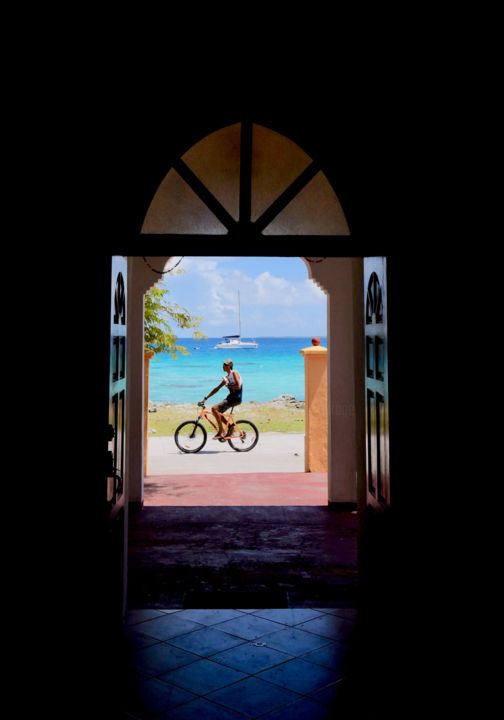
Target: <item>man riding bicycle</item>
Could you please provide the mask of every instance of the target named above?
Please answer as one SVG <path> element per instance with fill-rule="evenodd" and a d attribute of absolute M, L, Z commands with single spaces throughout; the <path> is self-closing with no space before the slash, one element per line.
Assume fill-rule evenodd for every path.
<path fill-rule="evenodd" d="M 232 407 L 239 405 L 242 401 L 242 393 L 243 385 L 241 376 L 239 372 L 233 369 L 233 362 L 230 358 L 223 362 L 223 368 L 226 373 L 219 385 L 212 390 L 203 400 L 204 402 L 211 396 L 219 391 L 223 386 L 227 386 L 229 393 L 225 399 L 211 408 L 212 412 L 218 424 L 218 431 L 213 439 L 224 441 L 226 436 L 223 427 L 223 413 Z"/>

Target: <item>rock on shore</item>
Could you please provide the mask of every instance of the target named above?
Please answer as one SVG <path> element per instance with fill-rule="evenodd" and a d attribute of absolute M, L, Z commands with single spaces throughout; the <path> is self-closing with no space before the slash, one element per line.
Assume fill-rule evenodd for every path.
<path fill-rule="evenodd" d="M 249 405 L 269 407 L 267 406 L 276 407 L 282 406 L 287 407 L 304 408 L 304 401 L 298 400 L 293 395 L 285 394 L 266 402 L 251 401 L 243 403 L 244 406 Z M 194 409 L 196 403 L 181 403 L 159 402 L 154 402 L 149 400 L 148 407 L 148 413 L 155 413 L 160 409 L 172 407 L 176 407 L 182 409 L 190 410 Z"/>

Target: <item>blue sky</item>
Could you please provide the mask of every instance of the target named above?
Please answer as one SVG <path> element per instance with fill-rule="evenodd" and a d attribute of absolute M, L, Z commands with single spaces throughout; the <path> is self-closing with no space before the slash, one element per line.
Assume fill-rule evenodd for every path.
<path fill-rule="evenodd" d="M 238 333 L 237 295 L 239 289 L 241 302 L 241 329 L 243 338 L 275 336 L 325 336 L 327 331 L 326 318 L 326 295 L 308 276 L 308 271 L 303 261 L 296 257 L 210 257 L 184 257 L 178 267 L 185 272 L 179 275 L 168 273 L 161 284 L 170 290 L 169 300 L 187 308 L 192 314 L 204 317 L 200 328 L 207 336 L 212 337 Z M 165 269 L 172 266 L 179 258 L 172 258 Z M 179 337 L 189 337 L 185 330 Z"/>

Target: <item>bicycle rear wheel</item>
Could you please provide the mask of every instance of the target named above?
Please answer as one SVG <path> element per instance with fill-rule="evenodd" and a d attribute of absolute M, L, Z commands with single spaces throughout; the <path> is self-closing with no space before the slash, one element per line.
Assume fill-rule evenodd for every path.
<path fill-rule="evenodd" d="M 207 433 L 204 427 L 196 421 L 185 421 L 175 429 L 174 439 L 177 446 L 183 453 L 195 453 L 202 449 L 206 442 L 207 438 Z"/>
<path fill-rule="evenodd" d="M 233 434 L 232 438 L 228 440 L 228 444 L 235 450 L 239 452 L 246 452 L 252 450 L 257 444 L 259 437 L 259 432 L 256 426 L 251 421 L 243 420 L 237 420 L 232 430 Z"/>

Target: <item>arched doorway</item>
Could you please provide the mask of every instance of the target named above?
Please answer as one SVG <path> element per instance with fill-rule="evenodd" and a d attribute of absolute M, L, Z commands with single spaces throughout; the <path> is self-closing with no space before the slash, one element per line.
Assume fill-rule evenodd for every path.
<path fill-rule="evenodd" d="M 338 238 L 349 236 L 349 229 L 337 196 L 318 164 L 293 142 L 272 130 L 247 121 L 219 129 L 194 145 L 174 163 L 161 183 L 151 203 L 142 228 L 142 235 L 163 239 L 167 247 L 180 245 L 182 236 L 190 254 L 191 240 L 196 237 L 225 256 L 230 251 L 250 255 L 257 242 L 282 236 L 282 245 L 294 236 L 298 242 L 301 236 L 308 252 L 314 238 L 333 238 L 336 253 Z M 363 461 L 362 354 L 362 259 L 349 257 L 306 257 L 309 276 L 327 293 L 329 362 L 328 494 L 330 503 L 356 503 L 359 487 L 364 487 Z M 142 426 L 143 400 L 141 383 L 143 356 L 143 293 L 158 281 L 171 254 L 152 258 L 129 258 L 130 295 L 130 339 L 128 363 L 131 386 L 129 413 L 129 485 L 131 502 L 141 503 L 143 499 L 143 443 L 139 447 L 138 438 L 143 437 Z"/>

